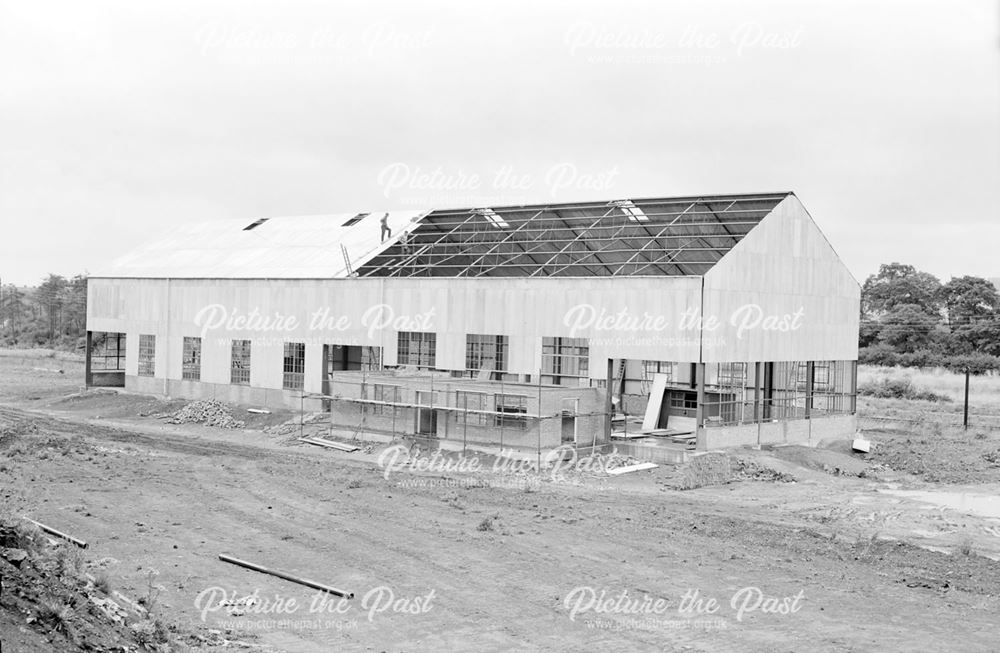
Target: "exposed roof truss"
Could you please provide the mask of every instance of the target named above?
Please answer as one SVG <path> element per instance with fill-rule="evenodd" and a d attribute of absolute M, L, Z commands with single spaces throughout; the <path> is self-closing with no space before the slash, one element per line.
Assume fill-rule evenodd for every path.
<path fill-rule="evenodd" d="M 727 253 L 789 193 L 652 199 L 431 211 L 412 230 L 406 243 L 392 243 L 357 269 L 359 276 L 517 277 L 574 276 L 703 275 Z"/>

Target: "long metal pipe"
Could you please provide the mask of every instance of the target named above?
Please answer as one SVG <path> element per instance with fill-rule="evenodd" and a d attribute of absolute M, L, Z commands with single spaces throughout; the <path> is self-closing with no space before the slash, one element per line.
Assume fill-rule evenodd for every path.
<path fill-rule="evenodd" d="M 354 593 L 339 589 L 314 581 L 302 578 L 280 571 L 271 569 L 224 554 L 219 554 L 219 559 L 226 562 L 265 574 L 270 575 L 302 585 L 316 589 L 349 599 L 354 599 Z"/>
<path fill-rule="evenodd" d="M 79 547 L 85 549 L 89 547 L 87 542 L 71 536 L 46 525 L 26 517 L 24 517 L 25 520 L 33 524 L 43 531 L 50 534 L 65 540 Z"/>

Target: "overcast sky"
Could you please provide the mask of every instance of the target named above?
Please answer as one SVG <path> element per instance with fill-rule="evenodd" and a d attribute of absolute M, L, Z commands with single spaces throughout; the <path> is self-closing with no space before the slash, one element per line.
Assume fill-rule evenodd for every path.
<path fill-rule="evenodd" d="M 50 2 L 1 0 L 0 7 L 0 275 L 4 282 L 36 283 L 48 272 L 70 275 L 99 269 L 104 261 L 181 222 L 217 219 L 551 201 L 794 190 L 860 281 L 890 260 L 910 263 L 946 279 L 953 275 L 1000 276 L 1000 40 L 996 0 L 767 2 L 343 2 Z"/>

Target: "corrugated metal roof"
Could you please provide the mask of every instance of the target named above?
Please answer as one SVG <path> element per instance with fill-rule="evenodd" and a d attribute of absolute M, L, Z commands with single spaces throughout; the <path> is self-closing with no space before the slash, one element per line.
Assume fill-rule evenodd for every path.
<path fill-rule="evenodd" d="M 343 224 L 355 217 L 357 213 L 270 218 L 249 230 L 245 229 L 256 220 L 224 220 L 182 225 L 167 236 L 143 246 L 115 260 L 106 268 L 94 273 L 92 277 L 164 278 L 342 278 L 347 276 L 341 244 L 347 249 L 352 267 L 362 265 L 376 253 L 399 238 L 403 231 L 412 230 L 425 211 L 395 211 L 389 213 L 387 221 L 393 237 L 382 244 L 380 221 L 385 212 L 371 213 L 349 227 Z"/>

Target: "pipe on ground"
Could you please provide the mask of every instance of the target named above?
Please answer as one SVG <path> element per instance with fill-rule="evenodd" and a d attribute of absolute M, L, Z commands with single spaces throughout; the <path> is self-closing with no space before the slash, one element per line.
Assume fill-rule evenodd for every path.
<path fill-rule="evenodd" d="M 88 543 L 64 533 L 46 525 L 26 517 L 24 517 L 25 520 L 37 526 L 40 530 L 65 540 L 75 545 L 80 548 L 85 549 L 88 547 Z"/>
<path fill-rule="evenodd" d="M 354 593 L 339 589 L 314 581 L 302 578 L 283 572 L 271 569 L 224 554 L 219 554 L 219 559 L 226 562 L 265 574 L 273 576 L 322 591 L 349 599 L 354 599 Z"/>

